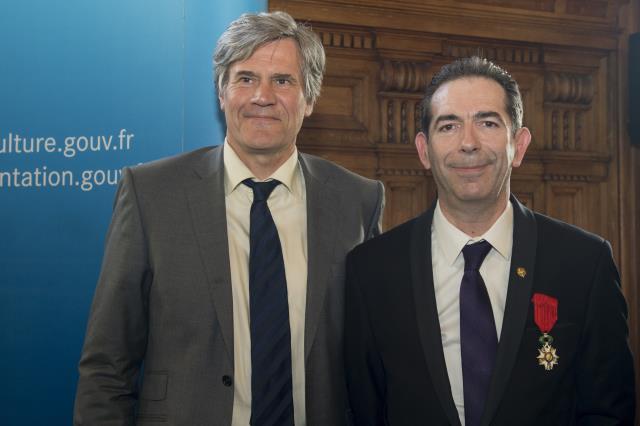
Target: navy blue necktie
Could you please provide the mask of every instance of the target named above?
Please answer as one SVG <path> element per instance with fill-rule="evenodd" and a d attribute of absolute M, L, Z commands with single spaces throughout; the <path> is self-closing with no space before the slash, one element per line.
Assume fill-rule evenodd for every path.
<path fill-rule="evenodd" d="M 250 311 L 251 355 L 252 364 L 251 385 L 252 396 L 250 425 L 255 426 L 292 426 L 294 422 L 292 387 L 291 352 L 291 341 L 285 267 L 278 232 L 267 204 L 267 200 L 279 181 L 257 182 L 247 179 L 242 182 L 252 188 L 254 196 L 250 214 L 250 244 L 249 277 Z"/>
<path fill-rule="evenodd" d="M 460 291 L 460 326 L 464 400 L 465 426 L 479 426 L 484 409 L 498 344 L 495 324 L 490 301 L 485 284 L 480 274 L 479 269 L 484 259 L 492 247 L 488 241 L 483 241 L 465 246 L 462 251 L 465 261 L 465 266 Z"/>

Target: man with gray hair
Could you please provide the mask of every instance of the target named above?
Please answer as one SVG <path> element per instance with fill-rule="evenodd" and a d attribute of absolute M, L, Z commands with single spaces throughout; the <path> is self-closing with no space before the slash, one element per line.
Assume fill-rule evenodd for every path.
<path fill-rule="evenodd" d="M 218 41 L 214 59 L 216 85 L 227 128 L 224 144 L 123 170 L 107 239 L 102 269 L 94 299 L 80 364 L 74 421 L 76 425 L 137 424 L 265 426 L 270 425 L 345 425 L 348 417 L 343 361 L 344 257 L 352 247 L 379 233 L 384 194 L 382 184 L 356 175 L 325 160 L 297 152 L 296 139 L 304 118 L 310 115 L 320 92 L 325 60 L 322 44 L 309 28 L 297 23 L 284 12 L 245 14 L 231 24 Z"/>

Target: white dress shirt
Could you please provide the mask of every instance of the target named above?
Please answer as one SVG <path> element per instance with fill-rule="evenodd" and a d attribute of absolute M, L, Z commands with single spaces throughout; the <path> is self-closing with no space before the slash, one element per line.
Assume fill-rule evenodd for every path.
<path fill-rule="evenodd" d="M 296 149 L 288 160 L 266 180 L 276 179 L 282 183 L 273 190 L 267 202 L 278 232 L 281 243 L 286 275 L 291 335 L 292 370 L 292 384 L 295 425 L 302 426 L 306 425 L 305 396 L 304 330 L 307 282 L 307 221 L 306 194 L 303 174 L 299 164 Z M 233 300 L 234 366 L 234 396 L 232 426 L 248 426 L 251 413 L 251 342 L 249 316 L 249 292 L 250 210 L 253 199 L 252 189 L 241 183 L 248 178 L 257 179 L 225 140 L 223 149 L 226 214 Z"/>
<path fill-rule="evenodd" d="M 513 207 L 509 201 L 506 209 L 486 233 L 474 238 L 469 236 L 457 228 L 446 219 L 438 202 L 435 208 L 431 231 L 432 265 L 436 300 L 445 360 L 453 398 L 462 424 L 465 425 L 462 367 L 460 344 L 460 318 L 459 297 L 461 281 L 464 273 L 464 258 L 461 252 L 463 247 L 467 244 L 485 240 L 491 244 L 492 248 L 481 265 L 480 273 L 485 283 L 492 307 L 498 339 L 500 338 L 507 292 L 513 241 Z"/>

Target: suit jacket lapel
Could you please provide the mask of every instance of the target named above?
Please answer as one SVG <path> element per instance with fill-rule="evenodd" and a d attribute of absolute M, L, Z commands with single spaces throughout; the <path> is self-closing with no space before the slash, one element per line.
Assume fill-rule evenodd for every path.
<path fill-rule="evenodd" d="M 513 195 L 511 201 L 513 205 L 514 216 L 513 245 L 507 296 L 501 334 L 496 358 L 496 362 L 487 399 L 485 411 L 481 424 L 485 426 L 489 425 L 498 407 L 507 386 L 519 349 L 530 305 L 534 277 L 535 259 L 537 243 L 537 229 L 534 215 L 531 211 L 519 203 Z M 523 267 L 526 274 L 523 278 L 516 272 Z M 535 354 L 532 354 L 531 363 L 535 363 Z"/>
<path fill-rule="evenodd" d="M 414 300 L 420 338 L 432 382 L 444 411 L 452 425 L 460 425 L 459 417 L 453 399 L 443 351 L 433 279 L 431 256 L 431 227 L 434 209 L 433 207 L 416 219 L 411 239 L 411 266 L 412 284 L 415 296 Z"/>
<path fill-rule="evenodd" d="M 336 212 L 340 211 L 339 199 L 337 190 L 331 188 L 326 181 L 327 177 L 318 175 L 304 154 L 300 154 L 300 160 L 305 182 L 307 213 L 307 244 L 308 250 L 307 293 L 305 323 L 305 360 L 309 356 L 320 318 L 322 308 L 326 294 L 327 282 L 332 271 L 335 246 L 337 239 L 336 234 L 339 222 Z"/>
<path fill-rule="evenodd" d="M 221 145 L 208 152 L 194 168 L 198 181 L 186 188 L 190 214 L 208 281 L 210 294 L 225 343 L 231 365 L 233 365 L 233 304 L 231 288 L 231 278 L 228 248 L 226 213 L 224 194 L 224 180 L 223 151 Z"/>

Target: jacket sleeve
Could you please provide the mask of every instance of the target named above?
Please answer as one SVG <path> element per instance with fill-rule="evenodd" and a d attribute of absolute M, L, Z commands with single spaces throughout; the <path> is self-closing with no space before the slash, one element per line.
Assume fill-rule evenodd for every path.
<path fill-rule="evenodd" d="M 354 259 L 353 251 L 347 259 L 346 294 L 345 335 L 345 365 L 348 395 L 351 409 L 350 417 L 354 426 L 376 426 L 385 424 L 384 416 L 385 382 L 383 366 L 375 344 L 367 307 L 358 280 L 357 268 Z"/>
<path fill-rule="evenodd" d="M 610 245 L 604 241 L 591 288 L 580 348 L 579 363 L 576 380 L 578 397 L 577 414 L 578 425 L 634 425 L 635 399 L 633 362 L 628 342 L 627 307 L 621 290 L 618 272 L 614 263 Z"/>
<path fill-rule="evenodd" d="M 376 181 L 376 191 L 375 202 L 372 214 L 365 240 L 369 239 L 381 234 L 382 228 L 383 211 L 385 204 L 385 199 L 384 186 L 381 181 Z"/>
<path fill-rule="evenodd" d="M 74 425 L 130 425 L 135 423 L 135 407 L 137 400 L 137 382 L 147 343 L 147 298 L 152 275 L 149 267 L 147 249 L 132 172 L 125 167 L 118 189 L 111 222 L 107 235 L 102 267 L 91 310 L 79 367 L 79 379 L 75 398 Z"/>

